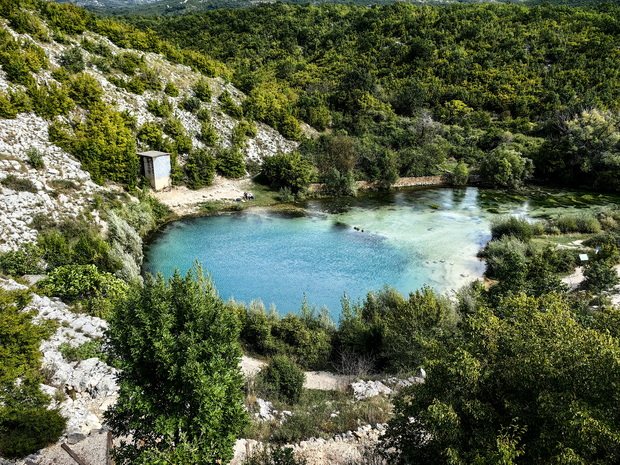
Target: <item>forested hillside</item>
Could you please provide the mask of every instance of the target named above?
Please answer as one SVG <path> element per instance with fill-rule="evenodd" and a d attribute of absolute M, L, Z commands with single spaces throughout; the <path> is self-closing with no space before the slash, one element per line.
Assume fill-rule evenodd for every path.
<path fill-rule="evenodd" d="M 620 10 L 611 4 L 589 9 L 546 6 L 485 5 L 415 6 L 401 3 L 372 8 L 349 5 L 267 5 L 241 10 L 228 9 L 174 18 L 153 17 L 125 18 L 141 28 L 149 28 L 179 44 L 221 60 L 231 71 L 232 82 L 249 94 L 243 109 L 250 117 L 277 125 L 276 119 L 283 120 L 282 110 L 320 130 L 331 129 L 331 133 L 315 142 L 302 143 L 301 152 L 327 177 L 326 165 L 337 169 L 341 177 L 351 171 L 356 178 L 373 180 L 450 171 L 460 161 L 487 172 L 492 185 L 515 185 L 529 173 L 525 159 L 532 160 L 537 179 L 574 186 L 585 185 L 617 191 L 619 163 L 617 141 L 620 88 L 617 84 L 620 66 Z M 497 173 L 497 163 L 518 166 L 515 173 Z M 600 134 L 594 142 L 590 134 Z"/>
<path fill-rule="evenodd" d="M 246 8 L 273 2 L 266 0 L 137 0 L 78 0 L 73 3 L 104 15 L 120 15 L 127 14 L 150 15 L 182 15 L 226 8 Z M 429 5 L 444 5 L 453 3 L 464 4 L 495 3 L 507 3 L 531 5 L 543 4 L 550 5 L 585 6 L 592 6 L 607 3 L 617 3 L 617 1 L 599 0 L 554 0 L 550 1 L 534 0 L 522 0 L 517 2 L 506 0 L 501 0 L 494 2 L 479 2 L 475 0 L 399 0 L 398 3 L 408 3 L 416 5 L 424 4 Z M 356 0 L 352 1 L 340 0 L 288 0 L 280 3 L 293 4 L 350 4 L 372 6 L 390 5 L 397 2 L 393 0 Z M 69 0 L 61 0 L 65 3 Z"/>
<path fill-rule="evenodd" d="M 608 464 L 620 462 L 620 309 L 613 305 L 619 287 L 620 212 L 611 206 L 537 221 L 512 217 L 493 222 L 490 241 L 478 255 L 486 261 L 486 282 L 475 282 L 445 297 L 426 286 L 405 296 L 386 286 L 353 303 L 344 295 L 339 324 L 304 300 L 298 313 L 281 316 L 260 303 L 223 302 L 208 275 L 198 264 L 184 276 L 142 278 L 143 238 L 171 217 L 138 174 L 137 150 L 164 150 L 172 154 L 172 180 L 193 190 L 211 183 L 215 174 L 239 178 L 249 173 L 281 190 L 280 199 L 302 198 L 311 182 L 323 181 L 325 195 L 354 195 L 358 179 L 389 187 L 397 177 L 448 173 L 455 186 L 467 185 L 473 172 L 488 186 L 521 189 L 527 181 L 620 191 L 620 8 L 611 5 L 589 8 L 501 5 L 416 6 L 404 3 L 382 6 L 276 4 L 178 17 L 127 17 L 123 24 L 68 4 L 35 0 L 0 1 L 0 433 L 0 457 L 21 458 L 67 435 L 78 441 L 107 422 L 120 442 L 114 453 L 116 464 L 228 463 L 238 436 L 272 444 L 245 464 L 307 463 L 281 446 L 320 436 L 327 448 L 346 437 L 359 446 L 358 427 L 382 437 L 379 447 L 355 458 L 339 453 L 349 463 L 491 464 Z M 389 378 L 403 390 L 391 397 L 355 400 L 350 392 L 319 392 L 304 388 L 304 370 L 337 369 L 350 378 L 399 372 L 408 379 Z M 239 372 L 240 349 L 269 360 L 257 377 L 243 380 Z M 578 267 L 582 278 L 571 290 L 560 278 Z M 583 205 L 595 197 L 589 193 L 570 197 Z M 442 205 L 427 205 L 441 215 Z"/>

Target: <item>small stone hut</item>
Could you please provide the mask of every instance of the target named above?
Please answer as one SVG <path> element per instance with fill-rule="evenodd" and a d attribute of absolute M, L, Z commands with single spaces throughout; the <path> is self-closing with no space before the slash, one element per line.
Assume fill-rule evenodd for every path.
<path fill-rule="evenodd" d="M 141 160 L 141 174 L 145 176 L 149 181 L 155 191 L 171 186 L 171 180 L 170 176 L 171 168 L 170 153 L 155 151 L 149 151 L 137 153 Z"/>

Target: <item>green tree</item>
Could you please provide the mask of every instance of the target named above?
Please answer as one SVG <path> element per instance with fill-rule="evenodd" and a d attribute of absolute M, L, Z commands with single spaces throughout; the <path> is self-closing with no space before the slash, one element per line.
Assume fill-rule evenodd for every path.
<path fill-rule="evenodd" d="M 263 384 L 265 388 L 272 391 L 280 399 L 291 404 L 299 402 L 303 389 L 303 385 L 305 381 L 305 374 L 294 362 L 284 355 L 277 355 L 272 358 L 267 366 L 261 370 L 258 377 L 258 381 Z"/>
<path fill-rule="evenodd" d="M 160 274 L 156 277 L 147 276 L 143 287 L 135 288 L 110 320 L 109 341 L 112 353 L 120 360 L 122 368 L 118 381 L 120 389 L 117 404 L 105 414 L 112 431 L 120 435 L 131 435 L 131 439 L 115 449 L 114 456 L 118 464 L 152 464 L 155 456 L 164 463 L 190 463 L 203 464 L 224 463 L 230 460 L 235 439 L 247 422 L 247 414 L 243 409 L 242 379 L 238 368 L 241 352 L 238 342 L 239 325 L 234 313 L 225 306 L 210 280 L 197 264 L 183 279 L 177 272 L 166 281 Z"/>
<path fill-rule="evenodd" d="M 59 62 L 66 70 L 73 74 L 78 73 L 84 71 L 86 65 L 82 51 L 79 47 L 72 47 L 61 54 Z"/>
<path fill-rule="evenodd" d="M 79 73 L 72 80 L 69 87 L 69 97 L 77 103 L 87 109 L 92 109 L 95 105 L 101 101 L 101 97 L 104 93 L 98 81 L 92 76 L 86 73 Z"/>
<path fill-rule="evenodd" d="M 469 170 L 467 164 L 461 160 L 459 161 L 454 170 L 451 177 L 451 184 L 457 187 L 462 187 L 467 185 L 469 178 Z"/>
<path fill-rule="evenodd" d="M 206 102 L 210 101 L 212 94 L 208 81 L 205 79 L 201 79 L 194 85 L 192 89 L 194 92 L 195 97 L 201 101 Z"/>
<path fill-rule="evenodd" d="M 265 159 L 262 166 L 262 171 L 273 186 L 278 188 L 287 187 L 291 189 L 295 194 L 306 190 L 312 179 L 312 170 L 311 166 L 306 160 L 302 159 L 298 152 L 292 152 L 290 153 L 281 153 Z"/>
<path fill-rule="evenodd" d="M 620 459 L 620 420 L 616 406 L 620 396 L 620 346 L 618 340 L 607 332 L 584 327 L 560 295 L 550 294 L 535 298 L 520 294 L 502 300 L 494 310 L 481 306 L 466 318 L 459 337 L 450 336 L 438 339 L 429 352 L 425 364 L 427 375 L 426 382 L 404 390 L 395 405 L 395 414 L 383 443 L 386 449 L 396 450 L 389 463 L 462 464 L 494 463 L 515 464 L 586 463 L 596 465 L 615 463 Z"/>
<path fill-rule="evenodd" d="M 533 165 L 530 159 L 522 157 L 521 154 L 513 149 L 505 147 L 499 147 L 487 155 L 482 161 L 480 167 L 481 173 L 487 183 L 495 187 L 516 188 L 520 187 L 526 179 L 530 178 L 533 172 Z"/>
<path fill-rule="evenodd" d="M 77 124 L 73 129 L 73 135 L 61 125 L 52 125 L 49 130 L 50 134 L 50 140 L 76 156 L 81 161 L 84 168 L 91 174 L 93 181 L 101 184 L 107 179 L 129 185 L 135 185 L 138 173 L 138 158 L 136 154 L 134 138 L 121 114 L 112 110 L 104 104 L 96 104 L 94 108 L 90 111 L 84 123 Z"/>
<path fill-rule="evenodd" d="M 241 153 L 236 148 L 231 148 L 229 149 L 221 149 L 217 151 L 216 163 L 217 171 L 226 177 L 233 178 L 238 178 L 244 176 L 246 172 L 246 167 Z"/>
<path fill-rule="evenodd" d="M 195 150 L 189 154 L 185 167 L 185 171 L 187 178 L 187 186 L 192 189 L 197 189 L 211 184 L 215 175 L 216 160 L 208 151 L 203 149 L 204 150 Z"/>

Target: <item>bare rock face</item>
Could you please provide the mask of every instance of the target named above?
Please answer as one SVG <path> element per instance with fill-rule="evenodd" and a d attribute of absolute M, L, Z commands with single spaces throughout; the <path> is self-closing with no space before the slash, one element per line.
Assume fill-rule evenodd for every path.
<path fill-rule="evenodd" d="M 76 347 L 86 342 L 102 338 L 108 324 L 102 319 L 71 312 L 68 306 L 58 300 L 33 294 L 31 303 L 28 308 L 37 311 L 34 321 L 52 320 L 58 323 L 58 328 L 49 340 L 43 341 L 40 348 L 43 356 L 42 367 L 46 376 L 46 383 L 40 388 L 54 399 L 52 406 L 60 409 L 61 414 L 67 419 L 67 428 L 64 438 L 77 434 L 88 435 L 91 431 L 103 428 L 103 414 L 117 399 L 118 387 L 116 383 L 117 370 L 109 366 L 97 358 L 92 358 L 76 362 L 68 362 L 59 351 L 59 346 L 64 343 Z M 27 287 L 10 280 L 0 280 L 0 286 L 8 290 L 27 289 Z"/>
<path fill-rule="evenodd" d="M 95 195 L 115 188 L 95 184 L 76 158 L 50 142 L 48 138 L 49 121 L 30 113 L 19 113 L 15 119 L 0 118 L 0 183 L 9 176 L 31 183 L 28 190 L 16 190 L 0 184 L 0 253 L 17 249 L 25 243 L 35 242 L 37 234 L 33 222 L 42 217 L 54 220 L 75 217 L 88 210 Z M 34 41 L 45 51 L 52 66 L 60 66 L 60 58 L 65 51 L 79 44 L 82 39 L 105 44 L 114 54 L 130 51 L 141 57 L 149 68 L 154 71 L 163 82 L 174 82 L 181 91 L 178 97 L 166 96 L 163 91 L 148 90 L 139 95 L 115 86 L 96 66 L 90 65 L 85 71 L 98 81 L 104 91 L 102 100 L 119 112 L 126 111 L 134 118 L 138 127 L 150 121 L 162 126 L 164 120 L 147 111 L 148 102 L 168 100 L 173 111 L 169 117 L 179 119 L 195 148 L 205 148 L 199 137 L 201 124 L 196 115 L 181 108 L 180 102 L 192 94 L 192 86 L 201 79 L 207 79 L 213 94 L 211 100 L 202 106 L 210 111 L 212 124 L 218 135 L 217 146 L 230 148 L 233 129 L 239 122 L 221 111 L 218 97 L 227 90 L 240 105 L 247 96 L 220 78 L 206 78 L 185 66 L 171 63 L 161 55 L 119 48 L 106 38 L 88 31 L 75 39 L 73 43 L 37 42 L 25 34 L 18 34 L 8 28 L 13 37 Z M 257 135 L 246 141 L 242 151 L 246 160 L 258 162 L 277 153 L 293 151 L 297 146 L 297 142 L 287 140 L 274 129 L 262 123 L 256 122 Z M 44 167 L 36 170 L 28 164 L 28 153 L 34 150 L 42 155 Z M 23 88 L 5 79 L 5 73 L 0 70 L 0 91 L 10 92 Z M 55 79 L 49 69 L 32 75 L 39 84 L 51 82 Z M 67 118 L 60 117 L 61 122 L 84 119 L 85 111 L 76 107 Z M 97 211 L 91 211 L 92 221 L 106 229 Z M 81 50 L 87 62 L 96 57 L 85 50 Z M 184 156 L 179 156 L 179 163 L 184 164 Z M 138 150 L 148 148 L 138 144 Z"/>
<path fill-rule="evenodd" d="M 424 369 L 420 369 L 416 376 L 405 379 L 401 379 L 393 377 L 378 381 L 365 381 L 361 380 L 351 383 L 350 385 L 356 400 L 361 400 L 382 395 L 389 395 L 395 390 L 415 384 L 423 383 L 426 375 Z"/>
<path fill-rule="evenodd" d="M 0 252 L 16 249 L 22 244 L 35 241 L 37 232 L 32 226 L 33 220 L 39 215 L 55 220 L 65 217 L 76 217 L 90 202 L 94 194 L 104 189 L 91 181 L 89 173 L 81 169 L 80 163 L 68 154 L 48 141 L 48 121 L 33 114 L 18 114 L 15 119 L 0 119 L 0 182 L 11 176 L 31 183 L 31 188 L 34 192 L 13 190 L 6 186 L 0 186 Z M 38 170 L 31 167 L 27 162 L 29 150 L 35 150 L 42 154 L 45 167 Z M 57 192 L 57 182 L 72 186 L 70 195 Z"/>

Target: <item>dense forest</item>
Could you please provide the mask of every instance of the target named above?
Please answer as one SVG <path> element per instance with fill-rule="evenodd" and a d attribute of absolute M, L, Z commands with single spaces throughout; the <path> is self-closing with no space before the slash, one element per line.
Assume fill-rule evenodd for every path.
<path fill-rule="evenodd" d="M 536 222 L 502 217 L 491 226 L 492 239 L 479 254 L 486 262 L 486 283 L 476 282 L 444 297 L 427 287 L 403 295 L 386 286 L 353 303 L 344 296 L 338 324 L 305 301 L 297 313 L 282 316 L 256 303 L 223 302 L 206 272 L 198 264 L 184 276 L 140 276 L 143 238 L 170 219 L 170 212 L 143 189 L 137 177 L 136 146 L 166 150 L 187 160 L 174 179 L 195 189 L 211 182 L 215 171 L 229 177 L 245 176 L 244 141 L 256 133 L 256 121 L 264 122 L 300 144 L 296 152 L 274 154 L 253 170 L 290 198 L 303 196 L 310 181 L 324 181 L 327 195 L 354 195 L 356 179 L 389 184 L 398 177 L 450 173 L 453 184 L 466 185 L 474 172 L 489 186 L 520 189 L 527 181 L 613 191 L 620 190 L 620 85 L 620 10 L 614 4 L 588 8 L 500 5 L 415 6 L 403 3 L 384 6 L 274 4 L 179 17 L 125 17 L 123 24 L 72 6 L 36 0 L 0 1 L 0 63 L 8 89 L 0 92 L 0 117 L 7 120 L 29 112 L 49 122 L 49 139 L 79 160 L 95 182 L 123 186 L 93 197 L 89 210 L 71 219 L 32 218 L 39 231 L 37 241 L 0 255 L 1 276 L 48 275 L 29 290 L 0 291 L 0 456 L 22 457 L 58 440 L 67 422 L 39 387 L 44 380 L 39 345 L 62 324 L 39 321 L 30 305 L 33 292 L 62 299 L 77 313 L 100 317 L 110 324 L 106 337 L 63 350 L 77 360 L 97 357 L 120 369 L 118 402 L 105 415 L 115 435 L 132 437 L 115 450 L 116 463 L 224 463 L 230 459 L 235 438 L 245 436 L 281 446 L 317 436 L 328 438 L 359 426 L 389 422 L 382 440 L 360 463 L 482 464 L 607 464 L 620 462 L 620 308 L 611 304 L 610 293 L 619 282 L 620 213 L 613 207 Z M 410 374 L 425 369 L 425 381 L 402 389 L 393 399 L 353 402 L 350 393 L 319 394 L 303 388 L 303 370 L 332 369 L 353 377 L 384 373 Z M 136 95 L 152 92 L 148 111 L 161 119 L 138 126 L 134 115 L 103 102 L 103 88 L 88 72 L 96 68 L 115 87 Z M 164 82 L 137 52 L 154 52 L 203 74 L 181 91 L 172 80 Z M 236 121 L 231 148 L 213 154 L 216 137 L 205 103 L 218 100 L 217 109 Z M 172 99 L 199 120 L 204 149 L 194 150 L 181 122 L 172 118 Z M 266 368 L 245 383 L 237 369 L 242 350 L 267 360 Z M 260 396 L 291 415 L 269 423 L 250 420 Z M 245 464 L 304 463 L 276 447 Z M 207 76 L 231 81 L 248 95 L 243 100 L 226 91 L 214 97 Z M 572 291 L 559 279 L 582 264 L 584 281 Z M 68 45 L 53 67 L 42 44 Z M 37 189 L 8 176 L 2 178 L 2 190 Z M 25 171 L 44 169 L 43 154 L 31 151 Z M 568 237 L 579 240 L 579 246 L 556 246 Z M 100 37 L 133 51 L 111 49 Z M 105 231 L 92 220 L 95 213 L 106 223 Z M 587 264 L 580 263 L 579 253 L 591 254 Z"/>
<path fill-rule="evenodd" d="M 247 0 L 159 0 L 142 2 L 134 0 L 79 0 L 74 3 L 97 13 L 105 15 L 123 15 L 128 14 L 137 15 L 182 15 L 226 8 L 243 8 L 254 7 L 261 3 L 272 3 L 267 1 L 259 2 Z M 494 3 L 516 3 L 530 6 L 543 4 L 550 5 L 583 6 L 593 6 L 603 3 L 617 3 L 617 1 L 602 0 L 527 0 L 519 2 L 512 2 L 508 0 L 500 0 Z M 371 6 L 379 6 L 397 3 L 393 0 L 356 0 L 352 1 L 338 0 L 315 0 L 311 1 L 301 0 L 287 0 L 280 3 L 293 4 L 349 4 Z M 444 5 L 453 3 L 464 4 L 473 4 L 482 3 L 475 0 L 428 0 L 424 1 L 406 0 L 397 0 L 402 3 L 433 5 Z"/>
<path fill-rule="evenodd" d="M 333 167 L 341 179 L 351 171 L 357 179 L 374 180 L 451 171 L 459 160 L 474 168 L 497 170 L 492 164 L 516 165 L 515 173 L 499 173 L 491 184 L 508 186 L 532 173 L 522 159 L 533 160 L 534 177 L 549 182 L 611 190 L 618 190 L 617 110 L 620 103 L 618 35 L 620 31 L 618 7 L 606 4 L 592 9 L 547 6 L 483 5 L 416 6 L 399 3 L 387 6 L 370 8 L 351 5 L 299 5 L 275 4 L 246 9 L 230 9 L 180 17 L 128 17 L 124 18 L 144 30 L 153 30 L 181 46 L 197 50 L 227 64 L 232 82 L 249 94 L 242 108 L 248 116 L 281 127 L 287 115 L 329 133 L 316 140 L 304 142 L 299 150 L 318 170 L 323 179 L 334 177 Z M 284 131 L 294 137 L 295 130 Z"/>

